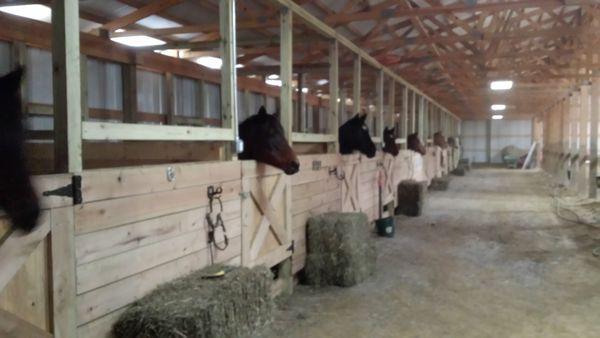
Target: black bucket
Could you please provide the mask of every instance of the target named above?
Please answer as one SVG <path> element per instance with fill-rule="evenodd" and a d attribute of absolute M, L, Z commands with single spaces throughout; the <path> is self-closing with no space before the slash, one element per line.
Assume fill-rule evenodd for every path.
<path fill-rule="evenodd" d="M 388 238 L 394 237 L 395 229 L 394 218 L 392 217 L 387 217 L 385 218 L 381 218 L 376 220 L 375 222 L 377 233 L 379 236 L 384 237 L 390 237 Z"/>

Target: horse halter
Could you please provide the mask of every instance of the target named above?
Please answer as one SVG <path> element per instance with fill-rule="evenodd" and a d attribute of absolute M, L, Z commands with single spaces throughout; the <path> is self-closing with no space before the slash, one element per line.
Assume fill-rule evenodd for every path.
<path fill-rule="evenodd" d="M 208 243 L 211 256 L 211 262 L 212 264 L 214 259 L 212 249 L 213 244 L 217 250 L 224 251 L 228 246 L 229 242 L 224 222 L 222 217 L 223 207 L 221 196 L 223 189 L 220 187 L 209 186 L 207 189 L 207 194 L 209 201 L 209 211 L 206 215 L 206 220 L 209 228 L 208 231 Z M 215 238 L 215 233 L 218 227 L 222 228 L 223 236 L 223 244 L 219 245 Z M 218 202 L 219 210 L 213 220 L 212 216 L 215 210 L 214 203 L 216 201 Z"/>

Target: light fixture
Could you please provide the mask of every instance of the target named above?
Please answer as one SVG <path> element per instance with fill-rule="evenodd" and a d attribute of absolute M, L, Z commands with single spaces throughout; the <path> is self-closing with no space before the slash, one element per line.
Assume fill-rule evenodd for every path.
<path fill-rule="evenodd" d="M 268 77 L 265 81 L 266 84 L 268 85 L 281 87 L 282 85 L 282 81 L 278 79 L 270 79 Z"/>
<path fill-rule="evenodd" d="M 277 74 L 271 74 L 267 76 L 267 79 L 272 80 L 277 80 L 279 79 L 279 75 Z"/>
<path fill-rule="evenodd" d="M 27 18 L 39 21 L 47 22 L 51 22 L 52 12 L 50 7 L 38 4 L 31 4 L 29 5 L 24 5 L 6 6 L 0 7 L 0 11 L 10 14 Z"/>
<path fill-rule="evenodd" d="M 494 114 L 493 116 L 492 114 L 492 119 L 495 120 L 502 120 L 504 116 L 500 114 Z"/>
<path fill-rule="evenodd" d="M 495 104 L 491 105 L 491 110 L 496 111 L 502 111 L 506 109 L 506 105 L 502 104 Z"/>
<path fill-rule="evenodd" d="M 316 81 L 317 85 L 321 86 L 327 84 L 329 81 L 326 79 L 321 79 Z"/>
<path fill-rule="evenodd" d="M 507 90 L 511 89 L 513 85 L 513 81 L 509 80 L 499 80 L 495 81 L 492 81 L 490 84 L 490 88 L 493 90 Z"/>
<path fill-rule="evenodd" d="M 341 102 L 341 98 L 338 98 L 337 101 L 338 103 Z"/>
<path fill-rule="evenodd" d="M 203 56 L 196 59 L 196 63 L 200 64 L 201 65 L 210 69 L 218 70 L 222 68 L 222 59 L 218 58 L 219 57 L 207 56 Z M 235 68 L 242 68 L 245 67 L 241 64 L 236 64 Z"/>
<path fill-rule="evenodd" d="M 345 103 L 347 105 L 353 105 L 353 100 L 350 98 L 346 98 Z"/>
<path fill-rule="evenodd" d="M 305 87 L 302 88 L 302 93 L 306 93 L 304 94 L 308 93 L 309 89 Z"/>
<path fill-rule="evenodd" d="M 144 35 L 140 35 L 138 36 L 131 36 L 115 37 L 111 37 L 111 40 L 118 43 L 133 47 L 141 47 L 154 46 L 163 45 L 167 42 L 148 36 Z"/>

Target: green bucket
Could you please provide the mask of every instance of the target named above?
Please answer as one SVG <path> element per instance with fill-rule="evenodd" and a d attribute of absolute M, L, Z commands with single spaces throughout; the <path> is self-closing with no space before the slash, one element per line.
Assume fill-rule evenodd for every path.
<path fill-rule="evenodd" d="M 381 218 L 376 220 L 375 222 L 377 233 L 379 236 L 384 237 L 390 237 L 388 238 L 394 237 L 395 229 L 394 218 L 392 217 L 387 217 L 385 218 Z"/>

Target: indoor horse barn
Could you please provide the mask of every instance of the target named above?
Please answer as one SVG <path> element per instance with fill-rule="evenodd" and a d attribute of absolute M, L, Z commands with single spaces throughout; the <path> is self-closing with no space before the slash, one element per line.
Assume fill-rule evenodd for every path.
<path fill-rule="evenodd" d="M 0 0 L 0 338 L 90 338 L 369 337 L 600 337 L 600 173 L 598 169 L 600 113 L 600 0 Z"/>

